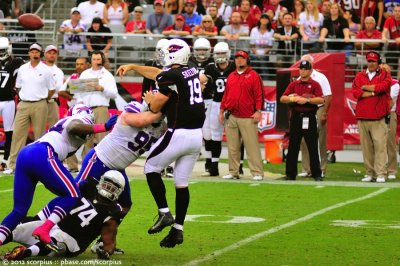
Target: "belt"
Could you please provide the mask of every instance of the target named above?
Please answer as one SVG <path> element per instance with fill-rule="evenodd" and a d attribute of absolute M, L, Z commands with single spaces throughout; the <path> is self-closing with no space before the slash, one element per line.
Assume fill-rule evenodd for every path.
<path fill-rule="evenodd" d="M 41 100 L 31 101 L 25 100 L 21 100 L 22 102 L 26 102 L 30 103 L 39 102 L 47 99 L 39 99 Z"/>

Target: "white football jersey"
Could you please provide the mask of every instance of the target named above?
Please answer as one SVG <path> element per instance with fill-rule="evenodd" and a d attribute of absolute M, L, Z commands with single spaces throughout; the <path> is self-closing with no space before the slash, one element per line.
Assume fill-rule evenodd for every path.
<path fill-rule="evenodd" d="M 78 120 L 86 124 L 91 124 L 88 120 L 83 118 L 78 115 L 72 116 L 61 119 L 52 127 L 48 131 L 48 132 L 39 139 L 38 142 L 45 142 L 50 144 L 58 155 L 58 157 L 62 162 L 66 158 L 71 154 L 75 153 L 78 148 L 83 144 L 84 144 L 89 136 L 85 136 L 85 138 L 75 135 L 68 133 L 68 125 L 74 120 Z"/>
<path fill-rule="evenodd" d="M 142 154 L 150 149 L 150 148 L 161 136 L 165 132 L 166 126 L 164 120 L 159 127 L 155 128 L 151 126 L 144 128 L 138 128 L 118 123 L 114 126 L 113 130 L 94 148 L 98 157 L 108 168 L 121 170 L 124 169 L 137 159 Z"/>

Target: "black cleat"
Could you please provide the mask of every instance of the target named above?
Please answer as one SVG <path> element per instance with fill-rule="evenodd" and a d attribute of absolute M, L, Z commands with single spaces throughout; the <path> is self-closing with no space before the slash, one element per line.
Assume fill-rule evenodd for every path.
<path fill-rule="evenodd" d="M 315 181 L 323 181 L 323 178 L 321 177 L 315 177 Z"/>
<path fill-rule="evenodd" d="M 168 235 L 160 242 L 160 246 L 162 247 L 171 248 L 175 247 L 175 245 L 179 245 L 183 243 L 183 231 L 172 227 Z"/>
<path fill-rule="evenodd" d="M 31 251 L 29 250 L 24 246 L 17 246 L 10 252 L 4 255 L 3 259 L 7 261 L 12 261 L 23 260 L 23 259 L 28 257 L 31 255 Z"/>
<path fill-rule="evenodd" d="M 210 177 L 211 176 L 219 176 L 218 162 L 212 162 L 211 166 L 209 170 Z"/>
<path fill-rule="evenodd" d="M 171 178 L 173 178 L 174 174 L 173 176 L 174 170 L 172 166 L 169 166 L 165 169 L 166 173 L 166 177 Z"/>
<path fill-rule="evenodd" d="M 148 231 L 148 234 L 153 234 L 161 232 L 164 228 L 173 224 L 174 223 L 174 219 L 171 213 L 170 212 L 164 213 L 159 212 L 157 221 L 156 222 Z"/>

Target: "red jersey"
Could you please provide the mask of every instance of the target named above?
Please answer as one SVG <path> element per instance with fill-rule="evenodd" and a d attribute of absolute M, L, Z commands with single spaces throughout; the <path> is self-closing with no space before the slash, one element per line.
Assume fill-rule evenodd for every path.
<path fill-rule="evenodd" d="M 355 37 L 357 38 L 355 39 L 378 39 L 380 40 L 382 36 L 382 33 L 378 30 L 374 29 L 373 32 L 368 34 L 366 30 L 362 30 L 357 33 Z"/>
<path fill-rule="evenodd" d="M 355 113 L 356 119 L 374 120 L 378 120 L 386 116 L 390 111 L 389 102 L 390 104 L 390 91 L 391 83 L 392 79 L 390 73 L 386 72 L 379 68 L 375 76 L 370 80 L 367 71 L 365 70 L 361 72 L 357 73 L 352 85 L 352 91 L 354 96 L 357 100 L 357 103 Z M 375 85 L 375 89 L 374 92 L 375 96 L 362 98 L 363 90 L 360 88 L 364 85 Z"/>
<path fill-rule="evenodd" d="M 125 30 L 125 32 L 134 32 L 136 30 L 145 30 L 146 28 L 146 22 L 145 20 L 141 21 L 132 20 L 127 23 Z"/>
<path fill-rule="evenodd" d="M 392 16 L 385 20 L 384 27 L 385 28 L 389 31 L 390 39 L 394 40 L 395 39 L 400 37 L 400 20 L 395 20 L 394 16 Z M 390 44 L 391 47 L 396 46 L 395 42 L 394 44 Z"/>
<path fill-rule="evenodd" d="M 263 83 L 258 73 L 254 71 L 251 67 L 247 67 L 247 69 L 240 75 L 237 70 L 233 71 L 228 77 L 226 83 L 225 91 L 222 99 L 220 109 L 223 110 L 230 110 L 234 116 L 241 118 L 249 118 L 258 110 L 262 110 L 264 101 L 263 92 Z"/>

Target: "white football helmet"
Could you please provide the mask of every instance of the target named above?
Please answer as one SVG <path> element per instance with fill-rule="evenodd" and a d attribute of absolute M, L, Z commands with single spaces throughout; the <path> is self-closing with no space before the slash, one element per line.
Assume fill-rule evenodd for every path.
<path fill-rule="evenodd" d="M 209 40 L 208 40 L 204 38 L 199 38 L 194 42 L 193 49 L 193 54 L 195 58 L 199 61 L 205 61 L 210 57 L 211 53 L 211 46 Z"/>
<path fill-rule="evenodd" d="M 214 48 L 214 54 L 213 56 L 215 63 L 219 64 L 221 63 L 225 63 L 229 61 L 231 54 L 231 50 L 230 52 L 229 45 L 225 42 L 220 42 L 216 44 Z"/>
<path fill-rule="evenodd" d="M 160 52 L 161 58 L 162 56 L 161 64 L 162 66 L 167 67 L 176 64 L 183 65 L 187 65 L 190 55 L 190 49 L 188 45 L 184 40 L 178 39 L 171 39 L 170 41 L 169 39 L 167 44 L 161 48 Z"/>
<path fill-rule="evenodd" d="M 110 170 L 106 172 L 101 176 L 98 186 L 97 184 L 98 195 L 99 193 L 99 195 L 112 201 L 116 201 L 119 197 L 123 191 L 125 186 L 125 179 L 123 175 L 118 171 L 114 170 Z"/>
<path fill-rule="evenodd" d="M 147 103 L 146 106 L 144 104 L 137 102 L 139 101 L 132 100 L 134 101 L 129 102 L 124 108 L 125 111 L 131 113 L 138 113 L 143 112 L 147 110 Z"/>
<path fill-rule="evenodd" d="M 168 39 L 160 39 L 157 43 L 155 53 L 155 59 L 158 65 L 161 65 L 161 61 L 162 59 L 161 54 L 160 52 L 162 47 L 168 43 Z"/>
<path fill-rule="evenodd" d="M 75 105 L 71 107 L 68 111 L 68 116 L 74 116 L 76 115 L 82 118 L 87 122 L 91 124 L 94 124 L 95 120 L 93 110 L 89 107 L 83 104 L 75 104 Z"/>
<path fill-rule="evenodd" d="M 11 55 L 12 51 L 12 47 L 8 39 L 9 38 L 4 37 L 0 37 L 0 61 L 4 61 L 5 60 Z"/>

